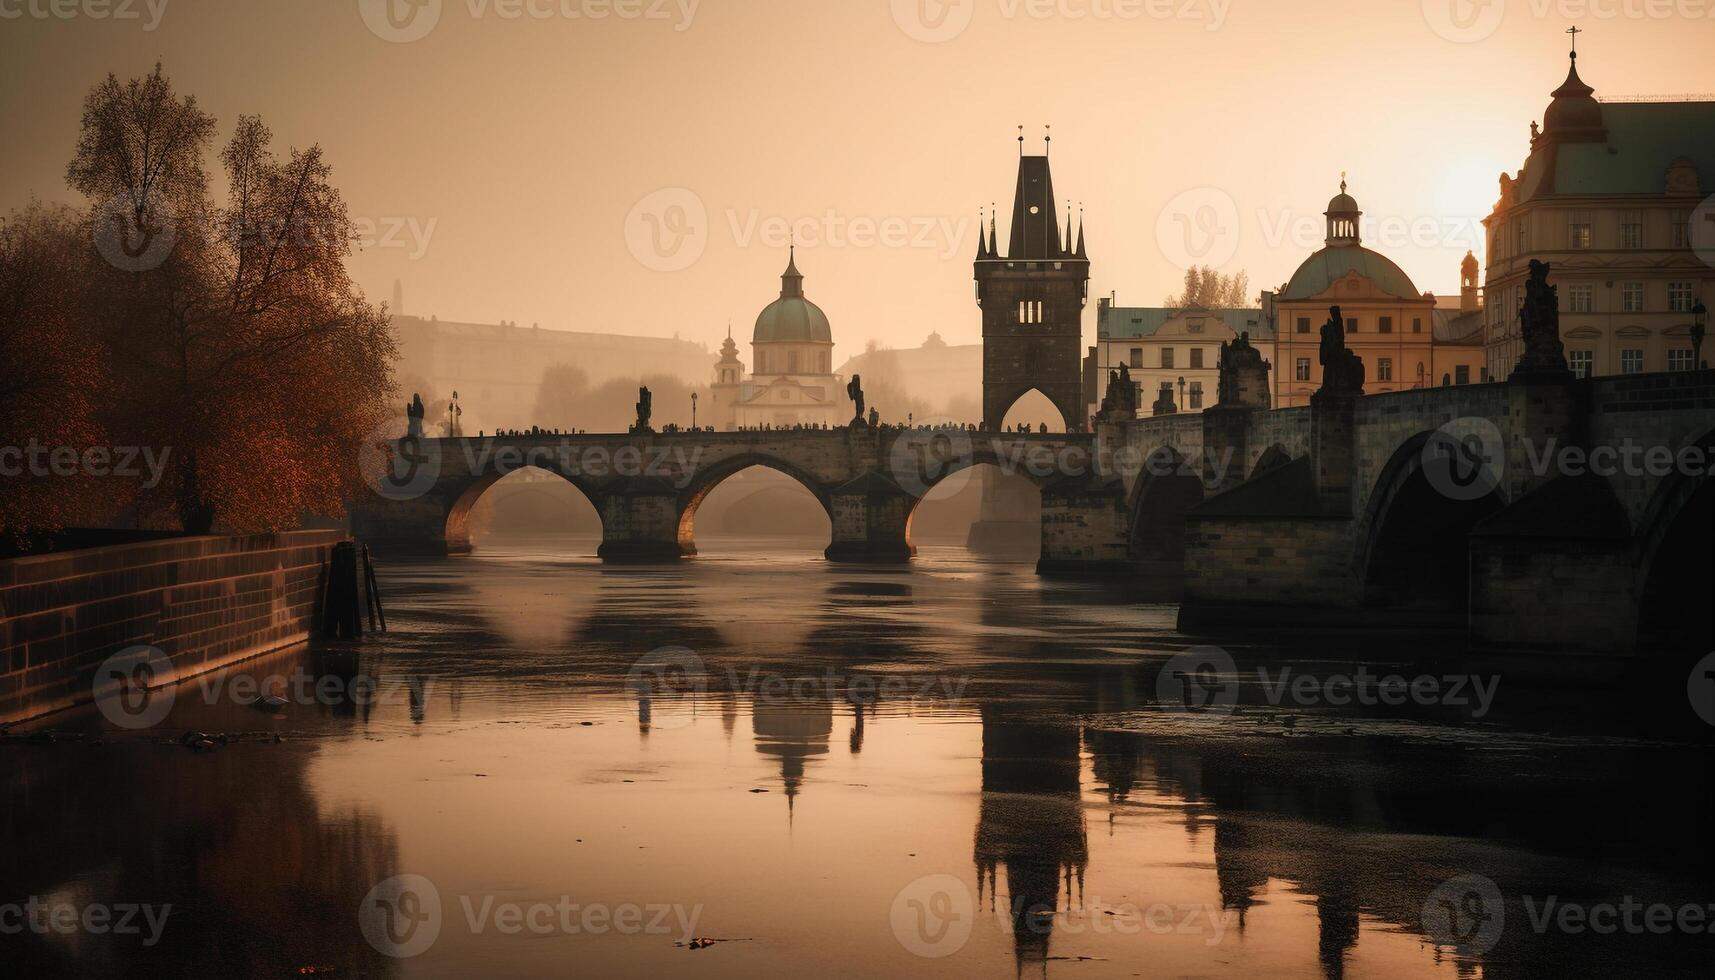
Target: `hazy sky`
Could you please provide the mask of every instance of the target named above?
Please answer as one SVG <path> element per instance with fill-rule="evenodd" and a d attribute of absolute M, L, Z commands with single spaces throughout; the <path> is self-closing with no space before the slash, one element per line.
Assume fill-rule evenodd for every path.
<path fill-rule="evenodd" d="M 908 347 L 935 329 L 953 344 L 980 339 L 971 279 L 978 208 L 998 200 L 1006 228 L 1021 122 L 1033 153 L 1051 123 L 1056 193 L 1085 207 L 1094 296 L 1116 292 L 1121 304 L 1158 305 L 1191 259 L 1249 271 L 1253 289 L 1279 284 L 1322 239 L 1321 213 L 1344 171 L 1367 214 L 1366 241 L 1400 262 L 1422 290 L 1456 291 L 1458 263 L 1495 196 L 1496 175 L 1523 162 L 1528 129 L 1565 73 L 1566 26 L 1580 24 L 1581 75 L 1605 96 L 1709 89 L 1714 0 L 957 0 L 414 0 L 311 0 L 0 0 L 0 129 L 5 141 L 0 206 L 72 198 L 63 181 L 85 92 L 106 72 L 141 76 L 157 59 L 220 120 L 223 141 L 238 113 L 260 113 L 284 146 L 322 144 L 352 212 L 374 239 L 353 262 L 358 282 L 379 300 L 401 279 L 408 313 L 716 341 L 727 325 L 746 343 L 755 314 L 777 294 L 787 223 L 797 222 L 807 294 L 829 313 L 841 361 L 871 339 Z"/>

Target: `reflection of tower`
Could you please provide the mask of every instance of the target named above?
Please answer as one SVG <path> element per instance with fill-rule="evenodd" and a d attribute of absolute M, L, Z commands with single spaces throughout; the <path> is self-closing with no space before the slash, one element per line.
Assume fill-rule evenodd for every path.
<path fill-rule="evenodd" d="M 790 815 L 805 773 L 807 759 L 828 753 L 833 724 L 832 704 L 804 699 L 767 699 L 760 697 L 753 703 L 753 728 L 759 755 L 778 757 Z"/>
<path fill-rule="evenodd" d="M 992 909 L 996 901 L 998 866 L 1006 864 L 1008 889 L 1007 908 L 1014 933 L 1015 955 L 1020 965 L 1027 961 L 1045 964 L 1056 909 L 1064 885 L 1068 909 L 1080 898 L 1087 857 L 1087 845 L 1080 794 L 1080 739 L 1077 724 L 1008 718 L 1002 706 L 983 706 L 982 795 L 973 851 L 979 879 L 979 900 L 986 880 Z"/>
<path fill-rule="evenodd" d="M 1007 256 L 1001 257 L 991 215 L 991 235 L 980 238 L 975 270 L 978 303 L 982 310 L 984 391 L 983 418 L 986 429 L 999 430 L 1011 405 L 1031 389 L 1039 390 L 1059 409 L 1066 429 L 1076 431 L 1086 428 L 1081 401 L 1082 310 L 1087 299 L 1089 265 L 1081 229 L 1073 245 L 1070 214 L 1063 238 L 1059 229 L 1048 155 L 1024 156 L 1021 133 L 1019 165 Z"/>

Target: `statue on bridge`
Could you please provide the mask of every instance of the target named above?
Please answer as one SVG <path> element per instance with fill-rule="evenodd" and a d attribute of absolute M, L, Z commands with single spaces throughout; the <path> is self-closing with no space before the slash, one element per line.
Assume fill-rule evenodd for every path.
<path fill-rule="evenodd" d="M 423 424 L 426 413 L 424 404 L 419 393 L 414 393 L 412 402 L 407 406 L 407 432 L 405 438 L 412 439 L 420 439 L 423 435 Z"/>
<path fill-rule="evenodd" d="M 1319 360 L 1323 370 L 1322 384 L 1317 394 L 1360 395 L 1363 391 L 1365 372 L 1362 360 L 1346 346 L 1344 326 L 1340 306 L 1330 307 L 1330 319 L 1322 326 Z"/>
<path fill-rule="evenodd" d="M 848 398 L 854 403 L 854 415 L 851 425 L 863 425 L 865 412 L 865 400 L 861 382 L 861 375 L 854 374 L 846 387 Z"/>
<path fill-rule="evenodd" d="M 653 431 L 650 424 L 652 413 L 652 394 L 649 388 L 645 386 L 639 386 L 639 399 L 636 405 L 637 420 L 631 431 L 635 433 L 647 433 Z"/>
<path fill-rule="evenodd" d="M 1232 343 L 1222 342 L 1218 357 L 1218 392 L 1217 407 L 1269 407 L 1268 380 L 1269 363 L 1250 342 L 1248 331 L 1243 331 Z"/>
<path fill-rule="evenodd" d="M 1102 419 L 1110 421 L 1126 421 L 1136 417 L 1138 405 L 1137 389 L 1129 374 L 1129 366 L 1123 363 L 1117 371 L 1111 371 L 1107 389 L 1102 400 L 1098 414 Z"/>
<path fill-rule="evenodd" d="M 1509 379 L 1564 380 L 1571 378 L 1559 332 L 1557 288 L 1546 281 L 1551 267 L 1548 263 L 1533 259 L 1529 262 L 1529 277 L 1525 287 L 1525 296 L 1520 312 L 1520 335 L 1524 349 Z"/>

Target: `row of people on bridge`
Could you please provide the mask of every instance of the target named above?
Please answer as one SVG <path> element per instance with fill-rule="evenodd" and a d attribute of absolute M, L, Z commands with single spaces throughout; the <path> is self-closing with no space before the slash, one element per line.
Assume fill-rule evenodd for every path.
<path fill-rule="evenodd" d="M 894 431 L 950 431 L 973 432 L 984 431 L 977 423 L 944 422 L 919 424 L 901 423 L 873 423 L 874 427 Z M 532 426 L 527 429 L 496 429 L 495 437 L 537 437 L 587 435 L 589 430 L 572 428 L 566 429 Z M 772 431 L 825 431 L 831 428 L 828 423 L 800 423 L 788 425 L 763 424 L 737 427 L 733 431 L 749 432 Z M 682 427 L 673 422 L 663 426 L 663 433 L 716 433 L 716 426 Z M 1006 431 L 1025 434 L 1035 431 L 1045 434 L 1049 431 L 1047 423 L 1043 422 L 1034 431 L 1029 423 L 1020 422 Z M 479 430 L 478 438 L 486 438 L 486 430 Z"/>

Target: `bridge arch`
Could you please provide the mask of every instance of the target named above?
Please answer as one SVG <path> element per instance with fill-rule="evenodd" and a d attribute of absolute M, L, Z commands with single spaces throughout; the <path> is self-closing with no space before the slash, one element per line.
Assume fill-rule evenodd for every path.
<path fill-rule="evenodd" d="M 515 469 L 500 470 L 492 468 L 469 479 L 452 498 L 444 516 L 444 534 L 448 553 L 467 553 L 471 547 L 470 518 L 478 503 L 491 488 L 515 474 L 527 471 L 534 471 L 551 475 L 576 489 L 600 518 L 601 510 L 598 494 L 591 487 L 552 468 L 526 464 Z"/>
<path fill-rule="evenodd" d="M 790 462 L 769 454 L 745 453 L 721 461 L 696 472 L 692 481 L 680 495 L 677 537 L 682 556 L 689 557 L 697 555 L 694 531 L 697 511 L 710 494 L 725 481 L 746 470 L 759 467 L 775 471 L 785 475 L 804 487 L 818 502 L 831 524 L 833 516 L 829 489 L 808 472 Z"/>
<path fill-rule="evenodd" d="M 1507 500 L 1497 485 L 1471 500 L 1437 490 L 1425 470 L 1425 451 L 1436 433 L 1424 430 L 1401 443 L 1381 470 L 1354 527 L 1354 561 L 1359 595 L 1366 604 L 1421 610 L 1449 619 L 1449 625 L 1464 626 L 1468 620 L 1470 568 L 1468 535 L 1476 523 L 1503 508 Z"/>
<path fill-rule="evenodd" d="M 1708 586 L 1715 558 L 1710 554 L 1715 542 L 1715 479 L 1709 475 L 1709 464 L 1715 461 L 1715 429 L 1711 429 L 1680 447 L 1701 449 L 1705 466 L 1694 472 L 1678 468 L 1657 486 L 1639 521 L 1634 547 L 1638 568 L 1634 588 L 1637 599 L 1638 623 L 1637 640 L 1640 648 L 1665 652 L 1706 651 L 1715 645 L 1715 615 L 1708 611 Z"/>
<path fill-rule="evenodd" d="M 1022 385 L 995 399 L 990 417 L 995 428 L 1003 431 L 1007 426 L 1006 419 L 1016 411 L 1027 411 L 1037 416 L 1018 420 L 1030 423 L 1032 433 L 1039 431 L 1039 423 L 1048 422 L 1050 432 L 1066 433 L 1080 430 L 1083 411 L 1077 401 L 1080 396 L 1076 393 L 1061 392 L 1059 398 L 1039 386 Z M 1059 428 L 1054 427 L 1058 418 Z"/>
<path fill-rule="evenodd" d="M 1185 552 L 1185 518 L 1189 511 L 1204 502 L 1207 489 L 1199 472 L 1199 461 L 1186 456 L 1174 447 L 1164 445 L 1153 450 L 1144 460 L 1128 503 L 1127 553 L 1135 561 L 1157 565 L 1162 572 L 1182 566 Z"/>

